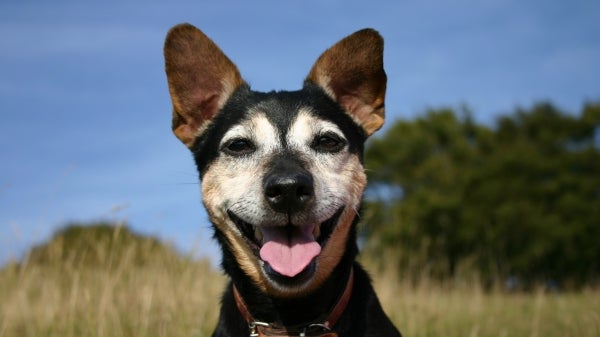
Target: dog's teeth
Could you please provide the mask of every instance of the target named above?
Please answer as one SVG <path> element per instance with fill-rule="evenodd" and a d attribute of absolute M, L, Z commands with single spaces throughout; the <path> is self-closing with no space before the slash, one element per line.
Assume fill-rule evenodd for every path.
<path fill-rule="evenodd" d="M 254 227 L 254 234 L 257 241 L 257 242 L 262 243 L 263 237 L 262 231 L 258 228 L 260 227 Z"/>
<path fill-rule="evenodd" d="M 313 235 L 315 240 L 319 238 L 320 232 L 320 225 L 319 225 L 315 226 L 315 227 L 313 231 Z"/>

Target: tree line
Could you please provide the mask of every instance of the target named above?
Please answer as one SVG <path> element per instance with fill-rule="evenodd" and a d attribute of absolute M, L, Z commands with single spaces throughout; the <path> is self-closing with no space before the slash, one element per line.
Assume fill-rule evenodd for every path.
<path fill-rule="evenodd" d="M 499 117 L 493 126 L 475 122 L 469 110 L 433 109 L 412 120 L 398 120 L 381 136 L 370 141 L 364 153 L 369 179 L 364 217 L 365 221 L 366 253 L 387 256 L 385 264 L 394 263 L 404 277 L 418 278 L 424 276 L 442 280 L 468 272 L 475 273 L 486 286 L 510 281 L 513 286 L 526 287 L 541 284 L 571 288 L 597 283 L 600 272 L 600 103 L 586 103 L 579 114 L 567 113 L 548 103 L 539 103 L 528 109 L 517 109 L 513 113 Z"/>

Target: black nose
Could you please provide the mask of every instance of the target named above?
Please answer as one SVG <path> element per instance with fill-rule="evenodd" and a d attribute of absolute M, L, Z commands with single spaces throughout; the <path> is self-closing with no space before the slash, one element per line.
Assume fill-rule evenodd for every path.
<path fill-rule="evenodd" d="M 289 214 L 303 210 L 312 202 L 314 195 L 313 178 L 307 171 L 297 171 L 296 172 L 276 173 L 269 174 L 264 181 L 264 191 L 266 199 L 273 210 L 280 212 Z"/>

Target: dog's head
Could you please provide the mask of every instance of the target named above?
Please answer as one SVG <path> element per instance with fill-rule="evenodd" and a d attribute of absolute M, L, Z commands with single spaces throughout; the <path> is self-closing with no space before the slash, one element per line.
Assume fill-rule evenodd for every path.
<path fill-rule="evenodd" d="M 178 138 L 191 149 L 200 173 L 203 201 L 225 254 L 234 266 L 223 264 L 228 272 L 241 271 L 262 291 L 281 297 L 293 297 L 313 290 L 325 281 L 347 252 L 347 242 L 352 235 L 366 180 L 362 163 L 362 152 L 365 139 L 382 126 L 384 119 L 384 103 L 386 76 L 383 67 L 383 40 L 375 30 L 365 29 L 348 36 L 323 53 L 312 68 L 301 90 L 264 93 L 251 91 L 240 75 L 236 67 L 211 40 L 198 29 L 188 24 L 175 26 L 169 33 L 165 43 L 166 72 L 173 105 L 173 131 Z"/>

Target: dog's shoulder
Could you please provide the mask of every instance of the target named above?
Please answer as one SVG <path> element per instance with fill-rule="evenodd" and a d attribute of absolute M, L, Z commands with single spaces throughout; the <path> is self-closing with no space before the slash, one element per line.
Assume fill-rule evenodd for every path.
<path fill-rule="evenodd" d="M 372 285 L 371 279 L 369 275 L 359 263 L 354 262 L 354 287 L 352 296 L 346 312 L 340 320 L 339 325 L 340 329 L 338 333 L 339 337 L 346 336 L 372 336 L 401 337 L 401 335 L 384 312 Z M 362 322 L 363 327 L 357 327 L 357 322 Z M 346 329 L 343 327 L 352 327 L 352 330 Z M 361 333 L 357 329 L 364 329 Z"/>

